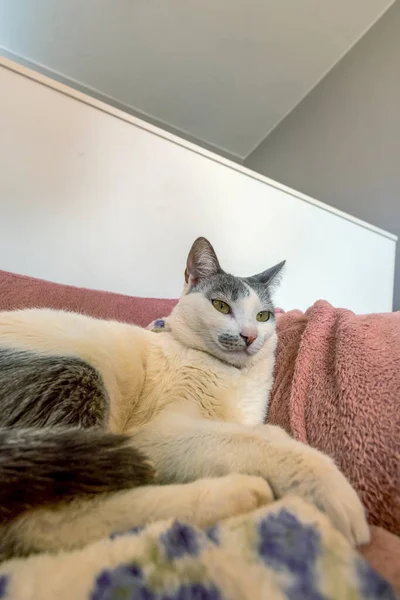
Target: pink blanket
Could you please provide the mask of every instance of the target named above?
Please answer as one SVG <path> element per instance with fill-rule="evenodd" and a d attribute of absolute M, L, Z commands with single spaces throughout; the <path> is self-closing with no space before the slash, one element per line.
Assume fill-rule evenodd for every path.
<path fill-rule="evenodd" d="M 15 274 L 0 270 L 0 310 L 15 310 L 29 307 L 44 308 L 73 311 L 103 319 L 132 323 L 145 326 L 160 314 L 169 314 L 178 300 L 133 297 L 105 291 L 93 290 L 55 283 L 31 277 Z"/>
<path fill-rule="evenodd" d="M 304 314 L 294 311 L 280 316 L 278 322 L 279 339 L 274 387 L 272 392 L 268 421 L 281 426 L 297 439 L 311 445 L 332 456 L 359 492 L 369 512 L 369 522 L 384 527 L 396 535 L 400 535 L 400 313 L 358 316 L 347 310 L 334 308 L 324 301 L 319 301 Z"/>

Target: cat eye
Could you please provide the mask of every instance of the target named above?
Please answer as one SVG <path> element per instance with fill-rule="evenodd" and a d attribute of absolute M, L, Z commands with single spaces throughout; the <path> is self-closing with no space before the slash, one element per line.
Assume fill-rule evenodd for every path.
<path fill-rule="evenodd" d="M 221 300 L 215 299 L 213 300 L 212 301 L 212 305 L 213 305 L 215 309 L 224 314 L 230 314 L 231 312 L 231 308 L 228 304 Z"/>
<path fill-rule="evenodd" d="M 258 313 L 256 317 L 257 321 L 262 322 L 264 322 L 268 321 L 271 315 L 271 312 L 269 311 L 262 311 Z"/>

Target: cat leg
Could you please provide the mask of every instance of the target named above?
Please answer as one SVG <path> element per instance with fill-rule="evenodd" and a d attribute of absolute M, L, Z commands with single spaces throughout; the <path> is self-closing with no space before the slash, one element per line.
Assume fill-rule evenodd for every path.
<path fill-rule="evenodd" d="M 92 499 L 76 500 L 49 508 L 43 508 L 30 511 L 0 528 L 1 549 L 0 560 L 40 552 L 53 552 L 78 548 L 117 532 L 121 532 L 161 519 L 177 518 L 201 527 L 207 527 L 223 519 L 253 510 L 272 501 L 273 495 L 266 481 L 258 477 L 236 474 L 220 478 L 201 479 L 192 483 L 160 486 L 146 486 L 105 496 L 101 495 Z"/>
<path fill-rule="evenodd" d="M 142 428 L 132 431 L 135 446 L 149 457 L 156 469 L 156 481 L 163 483 L 185 482 L 204 477 L 225 475 L 234 472 L 261 476 L 267 480 L 277 499 L 287 494 L 298 495 L 315 505 L 329 516 L 333 524 L 355 545 L 367 543 L 369 539 L 369 532 L 364 509 L 356 493 L 344 476 L 329 457 L 310 447 L 294 440 L 278 428 L 267 426 L 248 427 L 237 424 L 203 419 L 170 408 L 161 413 L 157 418 Z"/>

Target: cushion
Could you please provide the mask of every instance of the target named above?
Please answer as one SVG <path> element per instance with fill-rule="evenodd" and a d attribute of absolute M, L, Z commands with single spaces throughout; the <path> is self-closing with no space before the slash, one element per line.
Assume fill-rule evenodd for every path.
<path fill-rule="evenodd" d="M 177 300 L 132 297 L 109 292 L 92 290 L 54 283 L 39 279 L 7 272 L 0 270 L 0 310 L 12 310 L 26 308 L 46 308 L 61 309 L 80 313 L 99 318 L 114 320 L 145 326 L 161 315 L 169 314 L 177 302 Z"/>

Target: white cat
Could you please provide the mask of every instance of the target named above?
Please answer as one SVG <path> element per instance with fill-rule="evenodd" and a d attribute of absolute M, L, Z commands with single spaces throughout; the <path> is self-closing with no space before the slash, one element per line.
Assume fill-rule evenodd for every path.
<path fill-rule="evenodd" d="M 263 425 L 272 384 L 276 339 L 274 311 L 270 294 L 283 263 L 251 278 L 238 278 L 223 272 L 210 242 L 199 237 L 188 256 L 183 295 L 168 320 L 169 331 L 158 335 L 135 326 L 52 310 L 29 310 L 0 313 L 0 475 L 4 489 L 0 493 L 0 532 L 3 542 L 3 557 L 78 547 L 103 536 L 167 517 L 186 519 L 203 527 L 289 494 L 299 495 L 325 512 L 353 545 L 367 543 L 369 531 L 361 501 L 329 457 L 290 438 L 281 428 Z M 149 459 L 155 470 L 154 485 L 148 485 L 152 473 L 143 455 Z M 10 448 L 15 449 L 10 465 Z"/>

